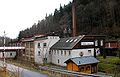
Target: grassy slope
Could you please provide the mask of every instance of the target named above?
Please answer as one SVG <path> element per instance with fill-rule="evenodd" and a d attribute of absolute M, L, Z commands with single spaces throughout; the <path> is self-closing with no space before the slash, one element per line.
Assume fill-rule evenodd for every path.
<path fill-rule="evenodd" d="M 99 71 L 104 72 L 108 74 L 114 75 L 119 74 L 120 74 L 120 59 L 117 57 L 108 57 L 105 59 L 101 56 L 97 57 L 97 58 L 100 62 L 98 66 Z"/>

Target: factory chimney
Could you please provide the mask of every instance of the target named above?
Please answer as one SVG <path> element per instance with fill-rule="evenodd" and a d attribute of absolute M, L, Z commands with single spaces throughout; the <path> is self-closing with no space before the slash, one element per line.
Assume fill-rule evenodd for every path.
<path fill-rule="evenodd" d="M 72 7 L 72 18 L 73 30 L 72 35 L 73 33 L 73 37 L 76 36 L 76 5 L 75 0 L 73 0 Z"/>

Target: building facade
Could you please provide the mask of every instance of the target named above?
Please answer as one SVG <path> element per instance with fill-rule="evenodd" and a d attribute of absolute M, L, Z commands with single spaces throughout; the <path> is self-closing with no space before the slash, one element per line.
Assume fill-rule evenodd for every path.
<path fill-rule="evenodd" d="M 35 59 L 34 52 L 34 39 L 32 38 L 26 38 L 21 40 L 22 44 L 21 44 L 24 48 L 25 46 L 25 48 L 24 52 L 21 52 L 22 56 L 21 55 L 21 59 L 26 61 L 27 62 L 34 62 L 34 57 Z"/>
<path fill-rule="evenodd" d="M 36 64 L 50 63 L 51 62 L 50 59 L 51 61 L 50 57 L 51 58 L 49 54 L 48 55 L 50 47 L 54 45 L 60 38 L 57 36 L 53 36 L 39 35 L 41 36 L 36 36 L 29 38 L 25 38 L 21 40 L 21 44 L 24 48 L 25 46 L 25 48 L 24 52 L 19 53 L 23 55 L 19 57 L 23 60 L 25 60 L 25 62 L 38 63 Z"/>
<path fill-rule="evenodd" d="M 50 60 L 51 56 L 49 54 L 50 49 L 55 43 L 59 41 L 60 38 L 57 36 L 43 36 L 45 37 L 37 38 L 34 43 L 35 45 L 35 62 L 39 64 L 48 63 L 52 62 L 51 61 L 51 58 Z"/>
<path fill-rule="evenodd" d="M 16 58 L 17 57 L 19 52 L 24 51 L 25 48 L 23 47 L 0 47 L 0 56 L 1 60 L 3 58 L 9 59 Z"/>
<path fill-rule="evenodd" d="M 65 38 L 61 38 L 56 44 L 51 47 L 51 51 L 48 53 L 50 54 L 52 58 L 51 59 L 51 63 L 62 66 L 66 66 L 66 64 L 64 62 L 70 58 L 78 57 L 87 56 L 95 56 L 100 54 L 100 50 L 104 45 L 104 36 L 87 36 L 83 35 L 81 36 L 73 37 Z"/>

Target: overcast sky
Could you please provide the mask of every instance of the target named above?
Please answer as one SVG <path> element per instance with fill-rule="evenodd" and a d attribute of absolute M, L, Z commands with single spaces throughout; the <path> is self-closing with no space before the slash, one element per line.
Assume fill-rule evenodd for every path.
<path fill-rule="evenodd" d="M 62 6 L 64 6 L 64 4 L 68 4 L 68 3 L 73 0 L 0 0 L 0 36 L 4 36 L 3 35 L 5 29 L 6 35 L 7 36 L 12 38 L 16 38 L 18 36 L 19 32 L 20 31 L 26 29 L 26 28 L 30 28 L 33 24 L 38 22 L 38 20 L 41 20 L 45 18 L 47 12 L 48 15 L 54 12 L 55 8 L 59 8 L 61 3 Z"/>

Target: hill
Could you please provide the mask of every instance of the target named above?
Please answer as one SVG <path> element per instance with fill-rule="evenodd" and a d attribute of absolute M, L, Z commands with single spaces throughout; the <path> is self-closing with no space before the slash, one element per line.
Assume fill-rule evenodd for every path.
<path fill-rule="evenodd" d="M 114 36 L 116 38 L 118 38 L 120 34 L 120 1 L 118 0 L 75 0 L 76 4 L 76 9 L 77 27 L 77 35 L 82 34 L 87 34 L 85 35 L 91 34 L 95 34 L 100 35 L 98 34 L 106 35 L 110 38 L 112 38 Z M 30 28 L 28 28 L 24 30 L 20 31 L 19 36 L 18 38 L 20 39 L 24 37 L 28 37 L 32 36 L 36 34 L 48 34 L 53 33 L 53 32 L 61 37 L 64 37 L 68 32 L 69 36 L 73 36 L 71 35 L 72 33 L 72 3 L 71 1 L 68 5 L 64 5 L 62 8 L 61 4 L 59 9 L 55 9 L 54 14 L 52 14 L 46 15 L 45 19 L 42 20 L 37 23 L 36 23 Z"/>

